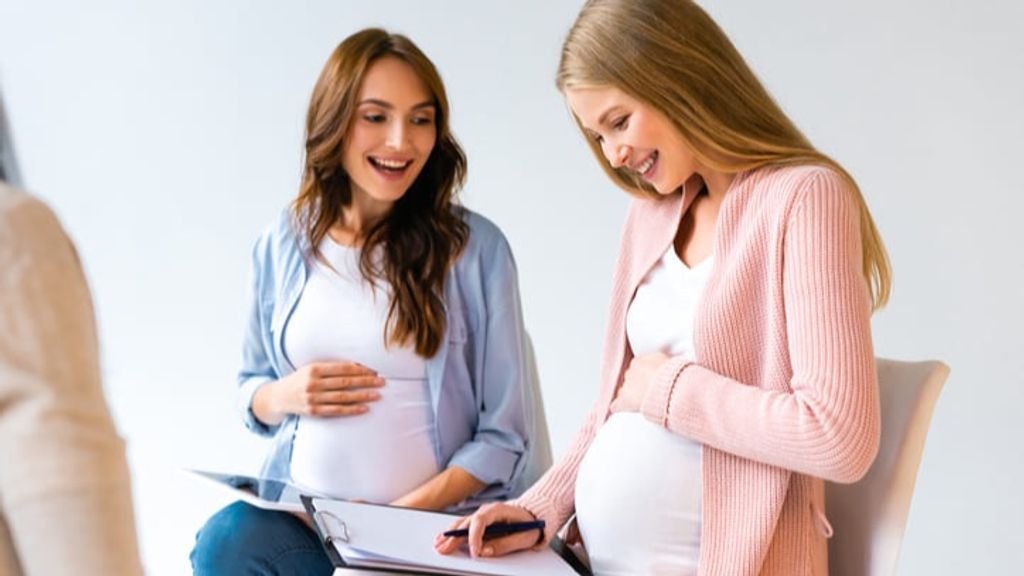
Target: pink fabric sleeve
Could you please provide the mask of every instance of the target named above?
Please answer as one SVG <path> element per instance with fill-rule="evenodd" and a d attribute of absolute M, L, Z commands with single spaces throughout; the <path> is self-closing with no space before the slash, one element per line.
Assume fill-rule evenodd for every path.
<path fill-rule="evenodd" d="M 576 435 L 565 455 L 528 490 L 519 498 L 508 503 L 525 508 L 536 517 L 545 521 L 544 540 L 538 545 L 546 545 L 571 516 L 575 508 L 574 494 L 576 477 L 580 463 L 592 442 L 603 419 L 603 409 L 599 400 Z"/>
<path fill-rule="evenodd" d="M 837 482 L 854 482 L 866 473 L 877 452 L 880 430 L 877 382 L 870 332 L 870 302 L 862 268 L 858 202 L 839 175 L 821 170 L 808 178 L 796 201 L 785 230 L 782 281 L 785 315 L 785 330 L 792 369 L 788 390 L 770 390 L 731 379 L 683 358 L 673 358 L 662 366 L 645 398 L 642 411 L 647 418 L 689 438 L 734 455 Z M 728 342 L 716 341 L 713 346 L 729 346 Z"/>

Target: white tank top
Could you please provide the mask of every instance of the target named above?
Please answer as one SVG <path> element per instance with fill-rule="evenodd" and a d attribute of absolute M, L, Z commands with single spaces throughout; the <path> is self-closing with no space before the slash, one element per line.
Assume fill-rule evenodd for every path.
<path fill-rule="evenodd" d="M 407 493 L 440 472 L 435 447 L 434 423 L 426 375 L 426 362 L 410 347 L 385 347 L 384 334 L 390 286 L 378 284 L 376 292 L 361 276 L 358 269 L 359 249 L 340 245 L 326 237 L 319 248 L 333 269 L 318 261 L 312 266 L 303 292 L 284 329 L 284 351 L 292 365 L 298 368 L 313 362 L 334 361 L 354 361 L 375 370 L 387 382 L 379 390 L 382 399 L 368 404 L 370 410 L 362 415 L 339 417 L 300 417 L 296 428 L 291 457 L 291 477 L 297 486 L 314 493 L 336 498 L 359 499 L 377 503 L 390 502 Z"/>
<path fill-rule="evenodd" d="M 594 574 L 598 576 L 645 574 L 696 575 L 699 556 L 701 519 L 701 445 L 649 421 L 641 413 L 615 413 L 602 425 L 580 465 L 576 481 L 575 500 L 577 520 Z M 627 338 L 635 356 L 660 351 L 673 356 L 693 354 L 693 322 L 698 303 L 712 266 L 711 257 L 692 268 L 687 268 L 671 246 L 644 278 L 628 308 L 626 323 Z"/>

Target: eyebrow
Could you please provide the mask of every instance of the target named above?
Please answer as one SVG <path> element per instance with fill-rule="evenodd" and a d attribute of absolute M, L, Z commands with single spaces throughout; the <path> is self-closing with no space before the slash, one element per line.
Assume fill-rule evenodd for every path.
<path fill-rule="evenodd" d="M 358 106 L 369 104 L 378 106 L 387 109 L 394 109 L 394 105 L 386 101 L 374 98 L 370 98 L 360 101 Z M 437 108 L 433 101 L 425 101 L 415 105 L 410 109 L 415 110 L 426 108 Z"/>
<path fill-rule="evenodd" d="M 613 105 L 613 106 L 604 111 L 604 113 L 599 117 L 598 121 L 598 125 L 605 125 L 609 116 L 614 112 L 618 111 L 619 108 L 621 108 L 621 105 Z"/>

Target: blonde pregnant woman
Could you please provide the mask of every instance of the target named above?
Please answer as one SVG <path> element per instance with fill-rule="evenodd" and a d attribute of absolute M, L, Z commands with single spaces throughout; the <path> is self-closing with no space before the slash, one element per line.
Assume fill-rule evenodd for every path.
<path fill-rule="evenodd" d="M 778 107 L 722 31 L 699 6 L 688 0 L 589 0 L 564 42 L 557 82 L 597 160 L 614 182 L 635 196 L 627 217 L 615 274 L 597 404 L 564 457 L 520 498 L 510 503 L 488 505 L 456 524 L 469 527 L 469 550 L 486 557 L 545 543 L 573 514 L 595 574 L 826 576 L 828 526 L 823 481 L 853 482 L 867 472 L 879 443 L 879 405 L 869 321 L 871 312 L 886 302 L 891 277 L 884 248 L 855 181 L 838 163 L 815 149 Z M 482 541 L 483 528 L 494 522 L 530 520 L 544 518 L 547 530 Z M 437 537 L 436 548 L 446 554 L 462 544 L 461 539 Z"/>

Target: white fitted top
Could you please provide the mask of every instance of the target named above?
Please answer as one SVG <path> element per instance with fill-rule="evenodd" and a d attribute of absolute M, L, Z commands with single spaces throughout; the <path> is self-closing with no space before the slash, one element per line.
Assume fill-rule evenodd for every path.
<path fill-rule="evenodd" d="M 327 236 L 319 248 L 333 269 L 318 261 L 312 266 L 303 292 L 284 329 L 284 350 L 291 364 L 298 368 L 313 362 L 334 361 L 354 361 L 375 370 L 386 382 L 379 390 L 382 399 L 368 403 L 369 411 L 362 415 L 324 418 L 303 416 L 298 421 L 291 455 L 291 477 L 296 485 L 311 492 L 336 498 L 359 499 L 377 503 L 390 502 L 407 493 L 440 472 L 435 446 L 433 414 L 426 377 L 426 363 L 411 347 L 385 346 L 384 334 L 390 286 L 379 284 L 376 291 L 361 276 L 358 269 L 359 249 L 339 245 Z"/>
<path fill-rule="evenodd" d="M 594 575 L 649 574 L 696 575 L 699 556 L 701 517 L 701 445 L 649 421 L 641 413 L 614 413 L 600 428 L 580 465 L 576 482 L 575 500 L 577 520 Z M 635 356 L 660 351 L 673 356 L 693 354 L 693 322 L 698 303 L 712 266 L 711 257 L 690 269 L 682 262 L 672 246 L 646 275 L 630 304 L 626 322 L 627 338 Z"/>

